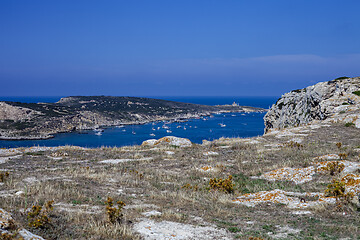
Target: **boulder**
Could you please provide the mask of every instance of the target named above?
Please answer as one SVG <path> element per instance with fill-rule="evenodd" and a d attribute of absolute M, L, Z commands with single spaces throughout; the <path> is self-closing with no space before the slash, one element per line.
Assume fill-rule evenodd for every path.
<path fill-rule="evenodd" d="M 163 144 L 180 147 L 188 147 L 192 146 L 192 144 L 190 140 L 186 138 L 182 138 L 171 136 L 166 136 L 157 140 L 155 139 L 151 139 L 147 140 L 142 143 L 142 146 L 154 146 Z"/>

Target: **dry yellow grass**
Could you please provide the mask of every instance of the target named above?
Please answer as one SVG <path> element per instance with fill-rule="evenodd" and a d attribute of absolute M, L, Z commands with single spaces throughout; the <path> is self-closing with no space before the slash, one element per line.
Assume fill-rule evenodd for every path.
<path fill-rule="evenodd" d="M 334 212 L 324 205 L 311 209 L 312 215 L 297 215 L 280 204 L 261 204 L 253 208 L 235 204 L 231 201 L 242 194 L 275 189 L 297 192 L 323 192 L 333 176 L 316 173 L 312 181 L 297 185 L 289 181 L 269 181 L 257 178 L 263 173 L 284 167 L 303 168 L 316 164 L 315 157 L 333 153 L 346 153 L 349 161 L 359 162 L 359 153 L 353 149 L 359 148 L 358 138 L 360 131 L 339 126 L 321 128 L 306 137 L 299 147 L 284 143 L 292 140 L 288 138 L 279 139 L 272 136 L 265 136 L 256 139 L 259 143 L 250 143 L 241 139 L 222 139 L 202 145 L 196 145 L 186 148 L 177 148 L 169 146 L 133 146 L 118 148 L 103 147 L 99 149 L 82 150 L 68 146 L 56 151 L 47 151 L 34 155 L 23 154 L 22 157 L 8 161 L 0 167 L 10 173 L 9 177 L 0 187 L 0 207 L 12 213 L 17 222 L 26 227 L 26 211 L 34 204 L 41 204 L 54 199 L 54 210 L 51 215 L 53 226 L 39 230 L 29 229 L 48 239 L 142 239 L 132 228 L 134 223 L 145 217 L 144 212 L 155 210 L 161 212 L 161 215 L 148 217 L 157 221 L 165 220 L 193 224 L 201 224 L 195 219 L 201 218 L 204 224 L 213 224 L 225 229 L 232 238 L 246 239 L 250 237 L 269 238 L 269 230 L 276 232 L 276 225 L 287 226 L 302 230 L 295 238 L 304 239 L 322 239 L 326 236 L 335 238 L 342 237 L 354 238 L 360 234 L 358 223 L 360 219 L 359 211 Z M 108 196 L 125 202 L 123 222 L 109 225 L 106 221 L 105 202 Z M 229 175 L 233 175 L 234 192 L 230 194 L 219 191 L 210 191 L 209 181 L 212 177 L 226 179 Z M 109 159 L 132 159 L 114 164 L 100 162 Z M 220 171 L 200 171 L 210 167 L 218 168 Z M 204 155 L 203 152 L 217 152 L 219 155 Z M 229 227 L 236 227 L 239 231 L 230 232 Z M 343 143 L 340 150 L 336 145 L 337 141 Z M 168 156 L 167 151 L 175 152 Z M 197 188 L 182 187 L 186 185 Z"/>

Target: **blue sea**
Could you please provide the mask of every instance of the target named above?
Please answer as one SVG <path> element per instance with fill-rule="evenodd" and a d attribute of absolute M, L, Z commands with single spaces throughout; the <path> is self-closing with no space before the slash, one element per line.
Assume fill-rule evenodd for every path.
<path fill-rule="evenodd" d="M 157 139 L 166 136 L 174 136 L 187 138 L 196 143 L 202 143 L 202 140 L 213 140 L 222 137 L 250 137 L 262 135 L 264 130 L 264 125 L 263 118 L 266 113 L 226 113 L 224 114 L 215 114 L 211 116 L 198 119 L 190 119 L 185 122 L 175 122 L 171 123 L 163 122 L 157 122 L 140 125 L 126 125 L 122 127 L 112 127 L 104 128 L 103 132 L 99 133 L 91 130 L 79 132 L 56 134 L 54 138 L 45 140 L 23 140 L 19 141 L 15 140 L 10 141 L 6 140 L 0 140 L 0 148 L 18 147 L 47 146 L 74 145 L 85 147 L 118 146 L 135 145 L 140 144 L 145 140 L 153 138 Z M 275 103 L 278 97 L 151 97 L 154 98 L 183 102 L 210 105 L 216 105 L 231 104 L 235 102 L 243 106 L 248 106 L 259 107 L 268 109 Z M 62 97 L 0 97 L 0 101 L 35 102 L 56 102 Z"/>

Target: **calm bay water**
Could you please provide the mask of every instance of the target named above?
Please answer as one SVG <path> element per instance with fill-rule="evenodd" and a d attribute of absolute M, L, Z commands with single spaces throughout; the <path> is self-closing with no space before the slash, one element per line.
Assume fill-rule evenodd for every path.
<path fill-rule="evenodd" d="M 249 137 L 263 135 L 264 124 L 263 119 L 265 113 L 227 113 L 225 114 L 219 114 L 204 118 L 198 119 L 192 119 L 185 122 L 177 123 L 179 122 L 169 123 L 159 122 L 142 125 L 126 125 L 120 128 L 118 127 L 105 128 L 101 135 L 96 135 L 96 132 L 91 130 L 78 133 L 66 133 L 56 134 L 54 138 L 46 140 L 32 140 L 10 141 L 0 140 L 0 147 L 16 147 L 45 146 L 73 145 L 87 147 L 114 146 L 120 146 L 140 144 L 145 140 L 152 138 L 160 138 L 168 135 L 188 138 L 195 143 L 200 143 L 204 140 L 211 140 L 223 137 Z M 241 105 L 268 108 L 276 101 L 277 97 L 153 97 L 156 98 L 184 102 L 210 105 L 225 104 L 231 104 L 235 101 Z M 39 102 L 57 102 L 61 97 L 0 97 L 0 101 Z"/>

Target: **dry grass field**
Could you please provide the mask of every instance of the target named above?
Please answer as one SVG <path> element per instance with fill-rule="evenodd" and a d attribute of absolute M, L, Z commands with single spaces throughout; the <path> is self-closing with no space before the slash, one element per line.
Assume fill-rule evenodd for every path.
<path fill-rule="evenodd" d="M 355 176 L 360 174 L 356 164 L 360 164 L 360 129 L 338 125 L 330 126 L 309 126 L 247 139 L 221 139 L 185 147 L 173 146 L 165 143 L 154 146 L 132 146 L 117 148 L 104 147 L 95 149 L 85 149 L 73 147 L 19 149 L 15 151 L 1 150 L 0 171 L 4 176 L 0 184 L 0 207 L 11 214 L 18 226 L 22 226 L 31 232 L 47 239 L 312 239 L 360 239 L 360 209 L 355 196 L 347 202 L 343 199 L 319 202 L 319 194 L 323 194 L 333 179 L 341 179 L 344 175 L 341 171 L 333 173 L 316 168 L 309 181 L 297 183 L 288 178 L 284 180 L 268 180 L 263 177 L 264 173 L 286 167 L 299 169 L 315 166 L 320 160 L 315 158 L 328 154 L 337 154 L 341 161 L 347 161 L 354 165 L 352 172 Z M 268 194 L 268 198 L 250 206 L 237 201 L 238 197 L 246 194 L 273 190 L 279 189 L 293 196 L 286 196 L 286 201 L 277 201 L 281 196 Z M 38 216 L 46 215 L 49 219 L 43 222 L 37 227 L 29 226 L 29 213 L 34 205 L 43 207 Z M 50 201 L 54 201 L 52 210 L 46 211 L 45 206 Z M 109 196 L 114 200 L 114 207 L 106 204 Z M 122 208 L 117 206 L 116 201 L 122 201 L 127 205 Z M 291 208 L 288 200 L 296 203 L 299 208 Z M 113 220 L 108 219 L 112 213 Z"/>

